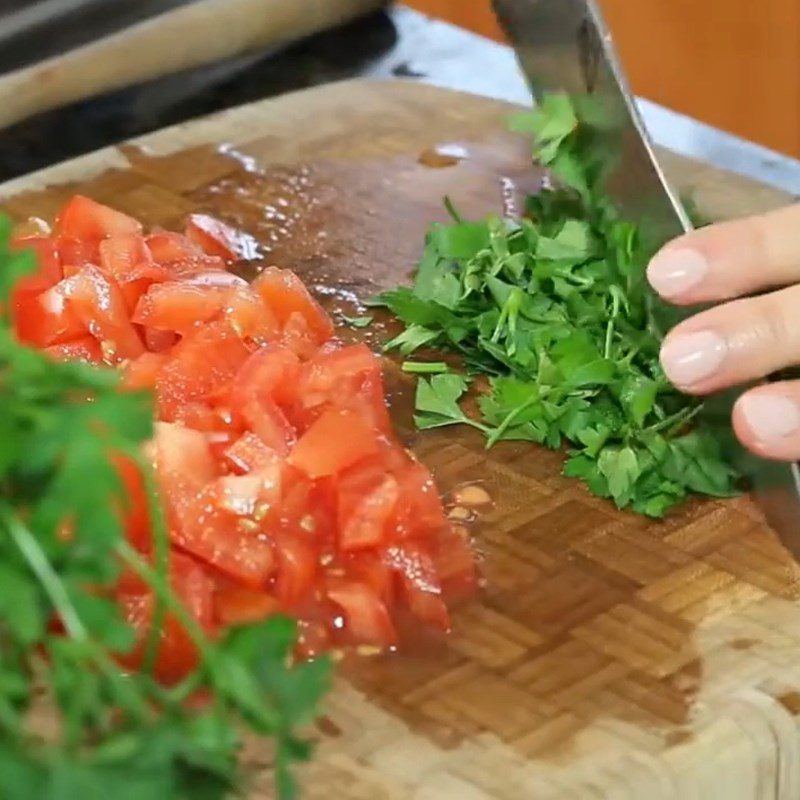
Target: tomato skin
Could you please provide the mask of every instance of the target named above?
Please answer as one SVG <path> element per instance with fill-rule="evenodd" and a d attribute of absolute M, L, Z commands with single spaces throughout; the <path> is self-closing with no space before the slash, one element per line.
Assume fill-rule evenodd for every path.
<path fill-rule="evenodd" d="M 189 218 L 186 229 L 186 235 L 189 240 L 199 246 L 206 254 L 220 257 L 227 261 L 234 261 L 238 256 L 236 245 L 243 235 L 234 228 L 207 214 L 192 214 Z"/>
<path fill-rule="evenodd" d="M 297 312 L 305 321 L 319 344 L 331 338 L 334 331 L 333 324 L 330 318 L 309 292 L 300 279 L 292 272 L 274 267 L 268 267 L 256 278 L 252 285 L 273 311 L 279 323 L 285 325 L 293 313 Z"/>
<path fill-rule="evenodd" d="M 379 445 L 377 432 L 361 417 L 349 411 L 342 411 L 331 409 L 323 414 L 301 437 L 288 458 L 288 463 L 302 471 L 312 479 L 336 474 L 378 450 Z"/>
<path fill-rule="evenodd" d="M 241 407 L 253 399 L 268 398 L 281 406 L 288 406 L 293 400 L 296 392 L 300 369 L 300 362 L 294 353 L 279 346 L 267 346 L 254 351 L 240 368 L 234 379 L 231 392 L 231 401 L 234 406 Z"/>
<path fill-rule="evenodd" d="M 290 612 L 301 607 L 313 593 L 318 571 L 318 552 L 307 532 L 298 532 L 282 529 L 274 532 L 273 537 L 278 565 L 277 579 L 275 585 L 275 592 L 284 610 Z"/>
<path fill-rule="evenodd" d="M 83 241 L 100 240 L 110 236 L 129 234 L 142 234 L 142 225 L 131 217 L 84 196 L 75 195 L 63 209 L 57 220 L 57 229 L 63 236 Z"/>

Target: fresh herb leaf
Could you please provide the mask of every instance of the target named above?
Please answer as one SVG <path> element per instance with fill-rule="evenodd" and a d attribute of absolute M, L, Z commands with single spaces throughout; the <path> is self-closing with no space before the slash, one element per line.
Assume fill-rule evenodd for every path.
<path fill-rule="evenodd" d="M 341 317 L 342 321 L 349 326 L 356 329 L 366 328 L 373 322 L 374 318 L 371 316 L 365 316 L 353 317 L 342 314 Z"/>
<path fill-rule="evenodd" d="M 610 154 L 609 132 L 615 122 L 594 98 L 548 95 L 536 110 L 515 116 L 511 129 L 531 135 L 535 158 L 563 182 L 526 199 L 524 217 L 515 220 L 492 216 L 480 221 L 465 220 L 446 199 L 454 223 L 431 227 L 413 286 L 386 293 L 379 299 L 407 328 L 386 346 L 408 355 L 423 346 L 441 347 L 460 356 L 468 373 L 490 376 L 490 391 L 477 399 L 482 421 L 469 418 L 458 405 L 467 387 L 453 372 L 418 382 L 416 423 L 422 428 L 464 423 L 484 431 L 488 446 L 509 439 L 531 441 L 555 448 L 567 443 L 573 450 L 566 463 L 565 474 L 582 479 L 591 491 L 648 516 L 660 516 L 692 492 L 722 497 L 736 493 L 738 474 L 726 461 L 714 436 L 698 420 L 701 404 L 681 394 L 667 383 L 658 361 L 663 318 L 655 319 L 645 279 L 645 268 L 653 247 L 637 226 L 621 219 L 602 189 Z"/>

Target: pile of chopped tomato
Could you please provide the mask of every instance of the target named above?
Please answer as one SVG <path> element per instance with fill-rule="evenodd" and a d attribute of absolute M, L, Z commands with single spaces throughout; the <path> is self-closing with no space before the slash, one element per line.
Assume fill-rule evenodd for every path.
<path fill-rule="evenodd" d="M 364 345 L 345 346 L 335 338 L 332 321 L 293 272 L 269 267 L 251 285 L 227 269 L 236 261 L 237 232 L 209 216 L 192 215 L 183 234 L 159 231 L 146 234 L 136 219 L 77 195 L 64 207 L 53 232 L 17 237 L 15 244 L 38 253 L 39 271 L 18 284 L 12 302 L 18 338 L 60 359 L 119 366 L 126 387 L 154 390 L 158 420 L 151 450 L 167 516 L 172 547 L 173 587 L 205 629 L 258 620 L 281 610 L 297 617 L 304 655 L 348 645 L 394 646 L 402 618 L 446 631 L 450 623 L 446 600 L 469 593 L 475 585 L 474 559 L 467 543 L 449 523 L 430 473 L 394 439 L 385 400 L 379 359 Z M 151 550 L 151 535 L 141 476 L 132 465 L 120 460 L 119 467 L 132 501 L 126 520 L 128 539 L 144 554 Z M 196 656 L 187 636 L 173 619 L 164 628 L 157 672 L 166 680 L 177 679 L 193 666 Z M 151 623 L 154 599 L 142 581 L 125 574 L 118 585 L 119 600 L 141 639 Z M 136 665 L 136 651 L 127 660 Z"/>

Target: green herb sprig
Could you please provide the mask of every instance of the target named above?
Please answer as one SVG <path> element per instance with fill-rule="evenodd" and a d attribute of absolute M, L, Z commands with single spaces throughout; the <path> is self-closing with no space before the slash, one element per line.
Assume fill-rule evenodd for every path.
<path fill-rule="evenodd" d="M 310 745 L 295 733 L 297 726 L 311 721 L 330 680 L 327 660 L 289 665 L 295 640 L 294 623 L 282 618 L 232 630 L 211 642 L 171 592 L 168 579 L 168 546 L 160 506 L 151 488 L 150 496 L 157 556 L 151 564 L 125 543 L 119 512 L 124 494 L 111 454 L 123 454 L 143 465 L 139 447 L 153 432 L 151 404 L 148 395 L 118 392 L 118 377 L 113 371 L 57 362 L 16 342 L 9 320 L 11 292 L 18 279 L 34 268 L 32 254 L 9 251 L 10 222 L 0 217 L 0 408 L 0 653 L 0 796 L 6 800 L 103 800 L 110 795 L 123 800 L 213 799 L 228 796 L 243 780 L 237 761 L 241 727 L 274 740 L 277 790 L 283 800 L 297 796 L 290 764 L 309 757 Z M 183 623 L 201 656 L 199 669 L 177 685 L 164 687 L 147 671 L 126 675 L 109 653 L 129 650 L 134 636 L 109 593 L 122 567 L 133 570 L 151 586 L 160 606 L 156 620 L 170 613 Z M 186 701 L 199 694 L 208 698 L 198 709 Z M 155 656 L 159 634 L 154 625 L 150 654 Z"/>
<path fill-rule="evenodd" d="M 592 492 L 656 518 L 693 492 L 720 497 L 736 494 L 736 471 L 724 460 L 718 441 L 697 422 L 701 403 L 683 395 L 669 384 L 659 364 L 659 334 L 651 313 L 644 272 L 650 251 L 636 226 L 621 219 L 601 189 L 607 142 L 603 119 L 591 103 L 553 94 L 535 111 L 517 116 L 511 127 L 534 137 L 534 157 L 562 182 L 561 188 L 547 188 L 527 198 L 525 214 L 518 220 L 493 216 L 480 221 L 465 221 L 447 199 L 453 224 L 431 226 L 412 287 L 401 287 L 380 296 L 377 300 L 405 324 L 405 329 L 386 346 L 408 356 L 423 346 L 460 353 L 467 374 L 489 376 L 489 389 L 479 397 L 480 420 L 469 418 L 459 405 L 468 383 L 456 374 L 419 377 L 416 422 L 420 429 L 462 422 L 483 431 L 489 447 L 502 440 L 523 440 L 570 450 L 563 473 L 583 480 Z"/>

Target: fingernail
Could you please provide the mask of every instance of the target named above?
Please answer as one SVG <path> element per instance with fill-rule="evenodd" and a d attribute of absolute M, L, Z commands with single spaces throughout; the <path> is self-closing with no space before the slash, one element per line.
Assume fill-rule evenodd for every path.
<path fill-rule="evenodd" d="M 725 340 L 714 331 L 701 331 L 675 336 L 669 339 L 661 349 L 661 362 L 667 376 L 672 383 L 680 387 L 689 387 L 711 376 L 721 366 L 726 354 L 727 346 Z"/>
<path fill-rule="evenodd" d="M 800 429 L 800 409 L 795 402 L 785 396 L 757 393 L 744 396 L 741 400 L 740 408 L 752 432 L 759 441 L 766 442 L 773 442 L 796 432 Z"/>
<path fill-rule="evenodd" d="M 658 294 L 666 298 L 677 297 L 701 282 L 709 270 L 709 263 L 701 253 L 692 249 L 685 248 L 681 249 L 668 249 L 655 256 L 648 265 L 647 274 L 649 282 Z"/>

